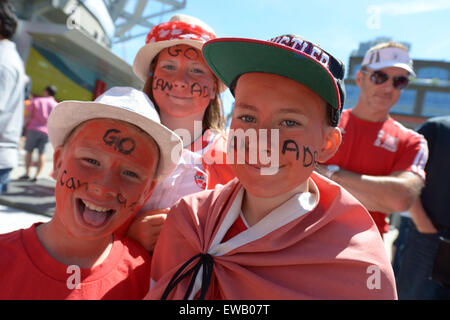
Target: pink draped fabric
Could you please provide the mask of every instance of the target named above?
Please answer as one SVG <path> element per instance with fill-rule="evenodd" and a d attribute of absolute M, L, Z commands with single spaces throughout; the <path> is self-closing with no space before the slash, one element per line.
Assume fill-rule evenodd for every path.
<path fill-rule="evenodd" d="M 200 253 L 209 253 L 213 258 L 212 284 L 206 294 L 205 299 L 215 298 L 214 291 L 218 290 L 223 299 L 397 299 L 394 275 L 381 238 L 373 221 L 363 206 L 343 188 L 314 172 L 309 181 L 319 193 L 318 202 L 312 211 L 297 215 L 298 200 L 292 198 L 271 213 L 258 223 L 224 243 L 220 241 L 221 234 L 234 220 L 229 217 L 240 207 L 243 191 L 241 185 L 236 178 L 224 186 L 182 198 L 172 209 L 161 233 L 152 260 L 152 285 L 146 299 L 160 299 L 167 286 L 178 269 L 191 258 Z M 191 274 L 177 284 L 169 294 L 167 299 L 182 299 L 192 278 Z M 198 295 L 203 267 L 190 297 Z"/>

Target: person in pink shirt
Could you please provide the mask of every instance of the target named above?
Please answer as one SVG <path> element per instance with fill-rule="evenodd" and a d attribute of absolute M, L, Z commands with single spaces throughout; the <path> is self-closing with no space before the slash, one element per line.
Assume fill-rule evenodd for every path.
<path fill-rule="evenodd" d="M 39 156 L 37 164 L 37 171 L 32 181 L 36 181 L 43 167 L 45 160 L 45 154 L 44 156 L 45 147 L 48 141 L 48 136 L 47 121 L 53 109 L 58 103 L 54 97 L 57 92 L 57 88 L 51 85 L 46 87 L 43 91 L 42 97 L 38 97 L 34 98 L 28 108 L 28 114 L 25 127 L 26 133 L 26 142 L 24 148 L 27 152 L 25 160 L 26 173 L 18 179 L 25 180 L 30 179 L 30 169 L 32 162 L 32 154 L 34 149 L 38 149 Z"/>

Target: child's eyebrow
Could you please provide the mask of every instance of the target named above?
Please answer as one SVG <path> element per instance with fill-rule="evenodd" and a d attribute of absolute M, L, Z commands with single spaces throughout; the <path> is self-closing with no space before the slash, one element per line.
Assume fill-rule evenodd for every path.
<path fill-rule="evenodd" d="M 295 108 L 283 108 L 279 110 L 278 110 L 277 114 L 281 115 L 292 114 L 296 116 L 296 117 L 300 117 L 304 121 L 308 121 L 309 116 L 302 111 L 302 110 Z"/>
<path fill-rule="evenodd" d="M 205 64 L 201 61 L 199 61 L 195 60 L 197 61 L 192 61 L 189 63 L 194 64 L 204 65 Z"/>
<path fill-rule="evenodd" d="M 253 111 L 258 111 L 258 107 L 257 109 L 255 106 L 244 104 L 239 104 L 235 105 L 235 108 L 246 109 Z"/>
<path fill-rule="evenodd" d="M 304 114 L 301 110 L 294 108 L 282 108 L 278 110 L 278 113 L 295 113 L 299 114 L 304 115 Z"/>
<path fill-rule="evenodd" d="M 165 63 L 163 62 L 168 63 L 175 63 L 176 61 L 174 59 L 170 58 L 163 58 L 161 59 L 160 57 L 159 63 Z"/>

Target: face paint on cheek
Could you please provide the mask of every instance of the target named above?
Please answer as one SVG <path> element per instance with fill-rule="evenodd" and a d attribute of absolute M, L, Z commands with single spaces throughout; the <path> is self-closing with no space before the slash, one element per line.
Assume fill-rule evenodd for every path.
<path fill-rule="evenodd" d="M 198 97 L 201 97 L 203 93 L 203 91 L 201 85 L 198 83 L 196 82 L 191 85 L 191 94 L 193 95 L 198 93 Z"/>
<path fill-rule="evenodd" d="M 174 86 L 164 79 L 161 78 L 157 78 L 155 75 L 154 79 L 153 84 L 153 90 L 170 91 L 172 90 L 173 87 Z"/>
<path fill-rule="evenodd" d="M 191 93 L 193 96 L 196 95 L 201 98 L 209 98 L 211 95 L 211 89 L 209 86 L 205 85 L 201 86 L 198 82 L 194 82 L 191 86 Z"/>
<path fill-rule="evenodd" d="M 82 182 L 78 179 L 74 177 L 71 177 L 67 176 L 67 170 L 63 170 L 63 172 L 61 175 L 60 182 L 60 186 L 61 186 L 73 191 L 84 186 L 86 191 L 88 190 L 88 183 L 86 182 Z"/>
<path fill-rule="evenodd" d="M 306 167 L 315 166 L 317 162 L 316 161 L 317 151 L 311 152 L 311 151 L 308 146 L 303 146 L 303 166 Z"/>
<path fill-rule="evenodd" d="M 209 87 L 207 86 L 203 86 L 203 97 L 210 97 L 210 92 L 211 92 Z"/>
<path fill-rule="evenodd" d="M 303 152 L 302 164 L 304 168 L 317 165 L 317 160 L 316 160 L 318 152 L 316 151 L 311 151 L 309 147 L 307 146 L 302 146 Z M 300 153 L 300 149 L 297 144 L 294 140 L 286 140 L 283 144 L 282 150 L 282 154 L 286 154 L 286 152 L 295 152 L 297 162 L 299 159 Z"/>
<path fill-rule="evenodd" d="M 130 202 L 132 201 L 130 201 L 120 193 L 119 192 L 116 198 L 121 207 L 125 209 L 129 209 L 133 212 L 135 210 L 136 206 L 138 203 L 138 201 Z M 138 199 L 140 199 L 141 195 L 139 195 Z"/>
<path fill-rule="evenodd" d="M 76 190 L 83 190 L 86 192 L 88 191 L 89 185 L 87 181 L 82 181 L 71 174 L 69 169 L 63 169 L 59 177 L 55 192 L 56 202 L 58 210 L 62 210 L 64 212 L 75 210 L 75 207 L 73 207 L 73 195 Z"/>
<path fill-rule="evenodd" d="M 299 160 L 299 149 L 297 143 L 293 140 L 287 140 L 283 143 L 282 154 L 286 154 L 286 151 L 292 152 L 296 152 L 296 160 Z"/>

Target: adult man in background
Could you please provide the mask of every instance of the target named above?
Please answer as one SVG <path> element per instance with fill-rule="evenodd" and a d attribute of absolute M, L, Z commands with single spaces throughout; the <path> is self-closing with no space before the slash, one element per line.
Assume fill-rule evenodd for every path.
<path fill-rule="evenodd" d="M 450 116 L 431 118 L 421 125 L 418 132 L 424 135 L 428 143 L 430 154 L 425 169 L 428 177 L 420 195 L 409 210 L 412 219 L 403 217 L 401 222 L 406 224 L 405 228 L 399 229 L 407 235 L 403 246 L 401 254 L 397 255 L 399 269 L 396 275 L 398 293 L 400 299 L 450 299 L 450 289 L 433 280 L 433 268 L 437 269 L 435 265 L 444 260 L 445 252 L 437 250 L 440 244 L 440 236 L 450 240 L 450 215 L 448 207 L 448 200 L 450 196 L 450 172 L 448 168 L 450 156 Z M 448 276 L 450 272 L 450 265 L 446 263 L 442 265 Z M 444 284 L 446 279 L 440 279 Z M 442 248 L 446 247 L 443 242 Z M 447 257 L 450 252 L 447 251 Z"/>
<path fill-rule="evenodd" d="M 24 81 L 25 77 L 23 63 L 17 51 L 14 43 L 9 40 L 15 32 L 17 25 L 17 19 L 11 3 L 6 0 L 0 0 L 0 194 L 6 192 L 6 188 L 11 170 L 18 165 L 18 147 L 22 130 L 24 101 Z"/>
<path fill-rule="evenodd" d="M 390 117 L 389 112 L 399 99 L 403 88 L 407 86 L 410 76 L 415 76 L 407 48 L 401 44 L 393 42 L 379 44 L 371 48 L 365 55 L 361 68 L 356 75 L 356 83 L 360 89 L 360 94 L 357 104 L 351 109 L 344 110 L 339 125 L 342 135 L 342 143 L 336 154 L 324 165 L 318 165 L 318 171 L 343 186 L 355 196 L 369 211 L 382 235 L 390 229 L 386 218 L 389 214 L 408 210 L 418 195 L 424 183 L 425 176 L 424 169 L 428 155 L 427 141 L 419 134 L 405 127 Z"/>

